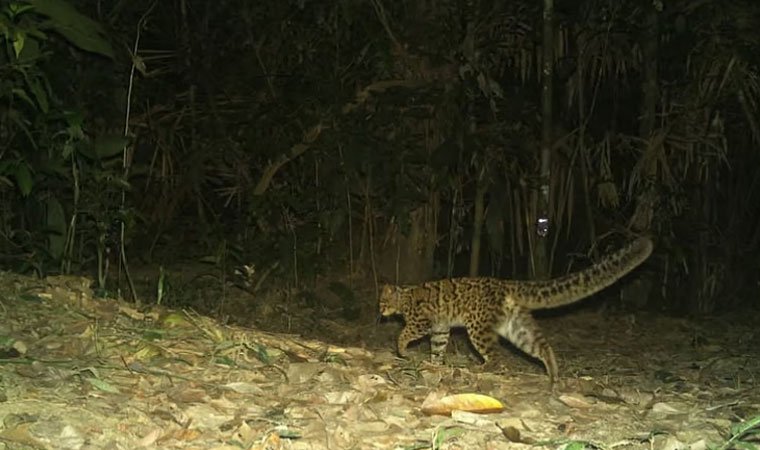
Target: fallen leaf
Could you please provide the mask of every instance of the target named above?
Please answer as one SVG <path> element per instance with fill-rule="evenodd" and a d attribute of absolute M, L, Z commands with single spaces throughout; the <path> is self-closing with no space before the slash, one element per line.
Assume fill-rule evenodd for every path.
<path fill-rule="evenodd" d="M 97 389 L 101 391 L 115 394 L 120 393 L 120 390 L 116 387 L 112 385 L 105 381 L 95 378 L 89 377 L 84 379 Z"/>
<path fill-rule="evenodd" d="M 193 441 L 199 438 L 202 434 L 201 430 L 192 428 L 180 428 L 171 432 L 171 438 L 181 441 Z"/>
<path fill-rule="evenodd" d="M 120 305 L 118 311 L 134 320 L 142 321 L 145 317 L 145 315 L 134 308 L 123 305 Z"/>
<path fill-rule="evenodd" d="M 562 395 L 558 398 L 561 402 L 570 407 L 578 409 L 587 409 L 591 408 L 594 402 L 591 401 L 586 397 L 579 395 Z"/>
<path fill-rule="evenodd" d="M 517 428 L 510 426 L 502 427 L 498 424 L 496 424 L 500 429 L 503 435 L 508 441 L 516 443 L 523 443 L 520 432 Z"/>
<path fill-rule="evenodd" d="M 679 414 L 681 412 L 675 407 L 670 404 L 663 402 L 656 402 L 652 407 L 652 412 L 659 416 L 663 416 Z"/>
<path fill-rule="evenodd" d="M 272 450 L 279 449 L 283 448 L 283 444 L 278 433 L 274 432 L 270 432 L 269 434 L 262 439 L 260 443 L 254 444 L 251 448 L 251 450 Z"/>
<path fill-rule="evenodd" d="M 259 386 L 254 383 L 244 382 L 231 382 L 222 386 L 234 392 L 242 394 L 261 394 L 263 391 Z"/>
<path fill-rule="evenodd" d="M 29 429 L 32 424 L 28 423 L 24 423 L 14 428 L 0 431 L 0 439 L 7 442 L 27 446 L 34 448 L 46 448 L 46 446 L 40 441 L 33 437 L 29 431 Z"/>
<path fill-rule="evenodd" d="M 155 444 L 155 443 L 161 435 L 161 430 L 155 427 L 153 430 L 137 441 L 136 442 L 137 447 L 149 447 Z"/>
<path fill-rule="evenodd" d="M 165 327 L 170 328 L 190 328 L 192 325 L 184 314 L 175 312 L 166 315 L 162 321 Z"/>
<path fill-rule="evenodd" d="M 456 422 L 465 424 L 481 428 L 486 428 L 493 427 L 496 425 L 492 420 L 484 418 L 484 415 L 478 413 L 459 410 L 456 409 L 451 412 L 451 418 Z"/>
<path fill-rule="evenodd" d="M 422 412 L 429 415 L 443 415 L 450 416 L 453 410 L 458 410 L 482 414 L 495 413 L 503 411 L 504 407 L 502 403 L 492 397 L 481 394 L 472 393 L 456 394 L 439 398 L 435 393 L 431 393 L 424 401 L 422 405 Z"/>

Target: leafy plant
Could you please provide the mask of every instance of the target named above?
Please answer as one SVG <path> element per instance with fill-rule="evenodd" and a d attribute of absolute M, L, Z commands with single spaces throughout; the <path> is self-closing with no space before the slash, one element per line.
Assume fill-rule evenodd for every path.
<path fill-rule="evenodd" d="M 28 242 L 36 243 L 37 249 L 29 248 L 27 243 L 13 238 L 19 234 L 11 232 L 5 234 L 5 245 L 20 245 L 37 254 L 43 250 L 45 263 L 38 259 L 35 270 L 42 273 L 50 269 L 50 262 L 68 261 L 62 268 L 69 271 L 75 245 L 75 227 L 80 195 L 103 192 L 104 178 L 103 173 L 93 173 L 80 159 L 86 155 L 92 158 L 103 152 L 113 155 L 108 143 L 88 137 L 84 117 L 67 109 L 56 94 L 67 88 L 51 81 L 49 63 L 57 53 L 67 52 L 74 48 L 114 59 L 114 53 L 101 25 L 78 12 L 68 2 L 61 0 L 29 0 L 3 3 L 0 9 L 0 40 L 5 48 L 0 54 L 0 71 L 4 75 L 0 87 L 0 101 L 5 107 L 0 110 L 0 181 L 17 189 L 17 195 L 6 200 L 18 205 L 19 214 L 3 216 L 3 229 L 23 228 L 36 237 Z M 45 243 L 44 249 L 38 247 L 40 241 Z M 62 42 L 55 41 L 55 37 L 63 38 Z"/>
<path fill-rule="evenodd" d="M 713 448 L 716 450 L 740 449 L 749 450 L 757 450 L 760 446 L 758 444 L 760 441 L 760 416 L 756 416 L 747 420 L 732 426 L 727 440 L 722 444 Z"/>

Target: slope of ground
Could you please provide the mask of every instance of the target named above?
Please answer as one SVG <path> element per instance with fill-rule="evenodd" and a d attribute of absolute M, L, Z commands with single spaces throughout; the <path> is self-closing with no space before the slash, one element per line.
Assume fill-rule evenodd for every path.
<path fill-rule="evenodd" d="M 88 279 L 56 276 L 43 281 L 0 272 L 0 447 L 12 449 L 394 449 L 510 449 L 539 444 L 555 447 L 575 441 L 602 448 L 697 449 L 726 442 L 732 426 L 760 415 L 760 332 L 755 315 L 707 320 L 685 320 L 643 315 L 607 315 L 591 312 L 569 312 L 540 320 L 556 350 L 562 379 L 552 392 L 540 366 L 506 347 L 494 367 L 485 368 L 474 363 L 463 335 L 454 339 L 446 367 L 424 363 L 426 343 L 412 348 L 412 360 L 397 359 L 391 351 L 398 322 L 320 324 L 334 338 L 318 340 L 297 335 L 226 326 L 190 312 L 136 306 L 126 302 L 93 298 Z M 450 416 L 428 415 L 420 407 L 429 397 L 462 393 L 481 393 L 502 401 L 504 410 L 490 415 L 455 412 Z"/>

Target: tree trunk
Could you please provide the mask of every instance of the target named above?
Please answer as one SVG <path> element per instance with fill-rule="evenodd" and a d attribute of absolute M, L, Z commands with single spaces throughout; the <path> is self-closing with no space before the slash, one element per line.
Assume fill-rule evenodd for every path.
<path fill-rule="evenodd" d="M 413 284 L 428 280 L 433 277 L 434 259 L 433 259 L 437 241 L 437 227 L 438 205 L 437 194 L 432 194 L 429 204 L 419 207 L 410 213 L 410 224 L 408 234 L 403 234 L 397 224 L 393 224 L 386 234 L 385 245 L 379 250 L 379 275 L 385 280 L 400 284 Z"/>
<path fill-rule="evenodd" d="M 647 15 L 644 32 L 642 36 L 643 70 L 642 90 L 643 98 L 640 113 L 641 117 L 639 131 L 640 137 L 651 145 L 656 125 L 657 113 L 657 106 L 659 102 L 658 58 L 659 24 L 658 10 L 650 3 L 647 7 Z M 638 197 L 635 212 L 629 223 L 630 228 L 635 231 L 644 232 L 650 230 L 654 211 L 654 206 L 657 194 L 651 182 L 646 182 L 645 187 Z M 656 176 L 657 167 L 655 158 L 649 158 L 649 163 L 645 165 L 643 177 L 647 180 L 653 180 Z M 653 273 L 641 273 L 642 285 L 652 289 L 654 286 Z M 640 307 L 646 304 L 645 300 L 636 305 Z M 649 298 L 649 293 L 644 291 L 643 296 Z M 653 150 L 648 148 L 643 157 L 647 158 L 646 153 Z"/>
<path fill-rule="evenodd" d="M 549 196 L 551 157 L 553 141 L 552 119 L 553 109 L 554 41 L 554 0 L 544 0 L 543 19 L 542 86 L 542 135 L 540 153 L 540 190 L 537 195 L 533 217 L 536 221 L 540 218 L 549 219 Z M 537 278 L 548 278 L 550 272 L 547 241 L 546 236 L 538 234 L 533 251 L 533 275 Z M 533 234 L 533 229 L 527 231 Z"/>
<path fill-rule="evenodd" d="M 484 221 L 484 206 L 485 188 L 486 184 L 481 175 L 478 179 L 474 207 L 473 230 L 471 242 L 471 247 L 469 271 L 469 276 L 473 277 L 477 277 L 479 273 L 479 267 L 483 225 Z"/>
<path fill-rule="evenodd" d="M 653 5 L 648 5 L 647 16 L 644 32 L 642 36 L 643 68 L 641 117 L 639 133 L 641 138 L 646 142 L 650 142 L 656 125 L 657 107 L 659 99 L 658 58 L 659 23 L 658 12 Z M 654 186 L 648 185 L 638 198 L 635 212 L 630 224 L 631 228 L 638 231 L 650 230 L 653 213 L 653 208 L 655 197 Z M 650 162 L 645 167 L 644 177 L 648 180 L 655 179 L 657 167 L 655 158 L 649 158 Z"/>

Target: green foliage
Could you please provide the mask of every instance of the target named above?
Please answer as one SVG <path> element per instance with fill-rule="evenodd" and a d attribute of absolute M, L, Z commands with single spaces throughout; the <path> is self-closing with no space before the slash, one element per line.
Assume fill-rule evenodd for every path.
<path fill-rule="evenodd" d="M 757 450 L 760 446 L 757 442 L 760 442 L 760 416 L 756 416 L 747 420 L 732 426 L 727 441 L 721 445 L 713 448 L 716 450 L 742 449 L 745 450 Z"/>
<path fill-rule="evenodd" d="M 99 23 L 78 12 L 69 2 L 62 0 L 22 0 L 30 5 L 20 7 L 45 17 L 50 20 L 37 23 L 38 29 L 43 32 L 49 30 L 59 34 L 67 40 L 72 45 L 80 49 L 102 55 L 114 59 L 115 55 L 106 37 L 105 31 Z"/>
<path fill-rule="evenodd" d="M 17 186 L 22 196 L 26 197 L 32 192 L 33 182 L 31 170 L 25 162 L 17 159 L 18 160 L 8 160 L 0 162 L 0 178 L 6 185 L 13 186 L 13 185 Z"/>
<path fill-rule="evenodd" d="M 5 196 L 5 201 L 14 205 L 0 218 L 3 229 L 12 231 L 4 235 L 0 246 L 18 252 L 18 248 L 37 256 L 23 259 L 19 269 L 23 270 L 31 261 L 36 271 L 41 273 L 51 269 L 50 264 L 71 257 L 74 244 L 71 217 L 78 214 L 77 206 L 82 201 L 89 202 L 90 212 L 102 222 L 107 211 L 113 211 L 114 202 L 102 200 L 112 194 L 113 181 L 119 179 L 119 171 L 105 166 L 101 158 L 114 155 L 114 141 L 95 140 L 90 144 L 85 118 L 69 109 L 76 105 L 66 105 L 57 94 L 70 88 L 74 65 L 53 68 L 47 64 L 58 54 L 70 54 L 73 48 L 112 58 L 114 53 L 102 27 L 96 22 L 78 12 L 71 4 L 61 0 L 30 0 L 4 3 L 0 8 L 0 41 L 5 45 L 0 57 L 0 102 L 3 106 L 0 110 L 0 180 L 8 187 L 16 187 L 15 196 Z M 68 72 L 70 76 L 65 85 L 52 83 L 50 73 L 59 74 Z M 91 227 L 92 241 L 97 241 L 96 227 Z M 123 190 L 124 184 L 117 181 L 115 188 Z M 62 45 L 55 37 L 62 37 L 68 45 Z"/>
<path fill-rule="evenodd" d="M 464 434 L 466 432 L 463 428 L 451 426 L 452 427 L 440 426 L 435 429 L 431 445 L 431 450 L 437 450 L 441 449 L 446 442 Z"/>

